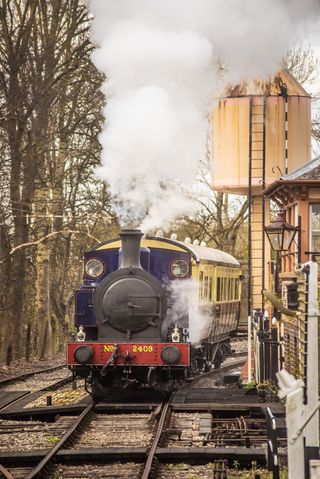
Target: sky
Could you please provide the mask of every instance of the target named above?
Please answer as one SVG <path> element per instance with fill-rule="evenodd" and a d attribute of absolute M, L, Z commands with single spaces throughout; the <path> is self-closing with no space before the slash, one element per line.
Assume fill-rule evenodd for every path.
<path fill-rule="evenodd" d="M 93 60 L 99 70 L 105 73 L 107 80 L 103 87 L 107 102 L 104 112 L 105 126 L 100 137 L 102 148 L 102 165 L 96 174 L 108 183 L 118 217 L 122 226 L 139 226 L 145 231 L 168 226 L 175 216 L 194 213 L 196 206 L 185 194 L 193 185 L 199 169 L 199 165 L 206 155 L 208 142 L 208 117 L 218 94 L 227 82 L 235 83 L 247 78 L 266 78 L 276 72 L 285 53 L 296 43 L 312 42 L 320 50 L 319 29 L 319 0 L 107 0 L 91 0 L 89 4 L 94 17 L 91 36 L 97 47 L 93 54 Z M 218 67 L 222 63 L 226 67 L 223 77 Z"/>

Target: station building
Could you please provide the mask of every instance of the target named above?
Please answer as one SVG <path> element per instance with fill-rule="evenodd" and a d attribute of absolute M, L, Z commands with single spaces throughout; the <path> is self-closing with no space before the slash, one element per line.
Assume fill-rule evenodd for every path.
<path fill-rule="evenodd" d="M 307 261 L 313 258 L 320 262 L 320 217 L 320 157 L 318 157 L 277 180 L 268 187 L 264 193 L 265 197 L 272 201 L 280 210 L 285 211 L 285 219 L 291 225 L 296 227 L 297 231 L 296 237 L 292 243 L 288 252 L 282 252 L 282 266 L 279 275 L 283 281 L 296 277 L 295 271 L 298 265 Z"/>
<path fill-rule="evenodd" d="M 281 319 L 277 339 L 287 338 L 281 342 L 286 345 L 279 353 L 279 367 L 283 366 L 283 351 L 286 347 L 288 369 L 290 356 L 298 358 L 290 370 L 302 378 L 306 358 L 303 314 L 295 316 L 278 315 L 262 293 L 266 290 L 275 295 L 285 307 L 303 307 L 303 294 L 299 296 L 294 283 L 298 284 L 301 279 L 297 270 L 300 264 L 312 259 L 320 261 L 320 157 L 311 161 L 311 97 L 289 72 L 284 69 L 268 81 L 251 81 L 228 87 L 221 96 L 212 114 L 212 185 L 215 190 L 236 195 L 245 195 L 249 201 L 248 240 L 248 317 L 252 319 L 257 311 L 269 311 L 269 332 L 273 315 Z M 282 218 L 295 235 L 289 249 L 275 253 L 271 248 L 265 233 L 266 228 L 275 218 L 277 211 L 282 211 Z"/>
<path fill-rule="evenodd" d="M 307 346 L 308 334 L 308 280 L 305 275 L 299 272 L 300 265 L 315 260 L 320 266 L 320 157 L 318 157 L 281 178 L 270 185 L 264 192 L 265 197 L 273 202 L 284 214 L 284 219 L 288 225 L 295 228 L 295 234 L 288 250 L 280 252 L 280 262 L 273 261 L 267 265 L 269 281 L 268 288 L 280 297 L 283 305 L 293 311 L 300 311 L 295 316 L 281 315 L 280 331 L 278 336 L 283 342 L 283 366 L 296 377 L 302 378 L 306 381 L 306 370 L 308 359 L 308 350 Z M 318 325 L 318 337 L 320 337 L 320 330 Z M 318 291 L 320 282 L 318 277 Z"/>

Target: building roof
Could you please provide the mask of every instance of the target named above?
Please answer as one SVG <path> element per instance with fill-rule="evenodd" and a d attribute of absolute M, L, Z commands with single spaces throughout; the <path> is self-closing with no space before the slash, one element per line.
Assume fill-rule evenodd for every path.
<path fill-rule="evenodd" d="M 320 156 L 319 156 L 304 165 L 301 166 L 295 170 L 281 177 L 282 180 L 320 180 Z"/>
<path fill-rule="evenodd" d="M 310 187 L 318 187 L 319 189 L 320 183 L 320 156 L 301 166 L 295 170 L 283 176 L 278 180 L 268 186 L 264 192 L 264 195 L 268 196 L 272 195 L 277 191 L 283 187 L 301 186 Z"/>
<path fill-rule="evenodd" d="M 267 95 L 268 96 L 280 96 L 278 95 L 288 96 L 310 97 L 310 96 L 288 70 L 284 69 L 268 80 L 263 80 L 259 79 L 241 82 L 238 85 L 228 86 L 222 95 L 222 97 L 237 97 L 254 95 L 255 96 Z"/>

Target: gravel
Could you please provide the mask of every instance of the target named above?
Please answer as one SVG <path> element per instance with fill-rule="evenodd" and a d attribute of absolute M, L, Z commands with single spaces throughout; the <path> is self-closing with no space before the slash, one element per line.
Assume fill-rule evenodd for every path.
<path fill-rule="evenodd" d="M 147 447 L 150 443 L 154 430 L 153 424 L 149 423 L 150 414 L 115 414 L 109 415 L 97 414 L 92 419 L 84 432 L 80 437 L 75 446 L 76 449 L 83 448 L 121 447 Z"/>
<path fill-rule="evenodd" d="M 13 451 L 17 452 L 21 451 L 44 450 L 51 449 L 60 439 L 74 421 L 74 417 L 65 416 L 60 418 L 54 423 L 48 423 L 40 421 L 28 421 L 0 420 L 0 452 Z"/>
<path fill-rule="evenodd" d="M 125 479 L 138 479 L 142 477 L 143 465 L 136 463 L 129 462 L 127 463 L 118 463 L 114 463 L 103 465 L 98 465 L 88 464 L 77 466 L 58 465 L 57 469 L 51 479 L 80 479 L 87 478 L 94 479 L 92 478 Z"/>
<path fill-rule="evenodd" d="M 77 381 L 77 388 L 72 390 L 72 382 L 62 387 L 55 391 L 48 391 L 43 394 L 33 401 L 27 404 L 24 408 L 47 407 L 47 396 L 51 396 L 52 406 L 60 406 L 76 404 L 83 400 L 84 398 L 88 397 L 88 394 L 84 388 L 84 381 Z"/>
<path fill-rule="evenodd" d="M 56 371 L 42 373 L 32 376 L 23 380 L 16 381 L 13 383 L 7 384 L 0 386 L 0 390 L 9 391 L 29 391 L 34 392 L 50 386 L 58 381 L 72 376 L 67 367 L 63 367 L 65 368 L 54 370 Z"/>
<path fill-rule="evenodd" d="M 162 479 L 212 479 L 216 477 L 214 471 L 214 464 L 210 463 L 203 465 L 193 465 L 185 463 L 179 463 L 175 464 L 161 464 L 159 477 Z"/>
<path fill-rule="evenodd" d="M 43 360 L 33 360 L 27 363 L 24 359 L 13 361 L 10 366 L 0 365 L 0 380 L 3 379 L 9 378 L 9 377 L 31 372 L 56 366 L 66 363 L 66 358 L 65 353 L 59 353 L 53 357 Z"/>

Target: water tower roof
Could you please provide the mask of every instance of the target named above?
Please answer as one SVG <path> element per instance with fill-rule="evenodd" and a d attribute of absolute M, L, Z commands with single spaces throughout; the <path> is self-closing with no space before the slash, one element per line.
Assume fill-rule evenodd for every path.
<path fill-rule="evenodd" d="M 260 79 L 245 81 L 233 86 L 229 85 L 224 92 L 223 97 L 233 97 L 252 96 L 250 95 L 258 96 L 262 95 L 275 96 L 283 95 L 284 96 L 291 96 L 310 97 L 310 96 L 288 70 L 284 69 L 279 72 L 273 77 L 266 81 Z"/>

